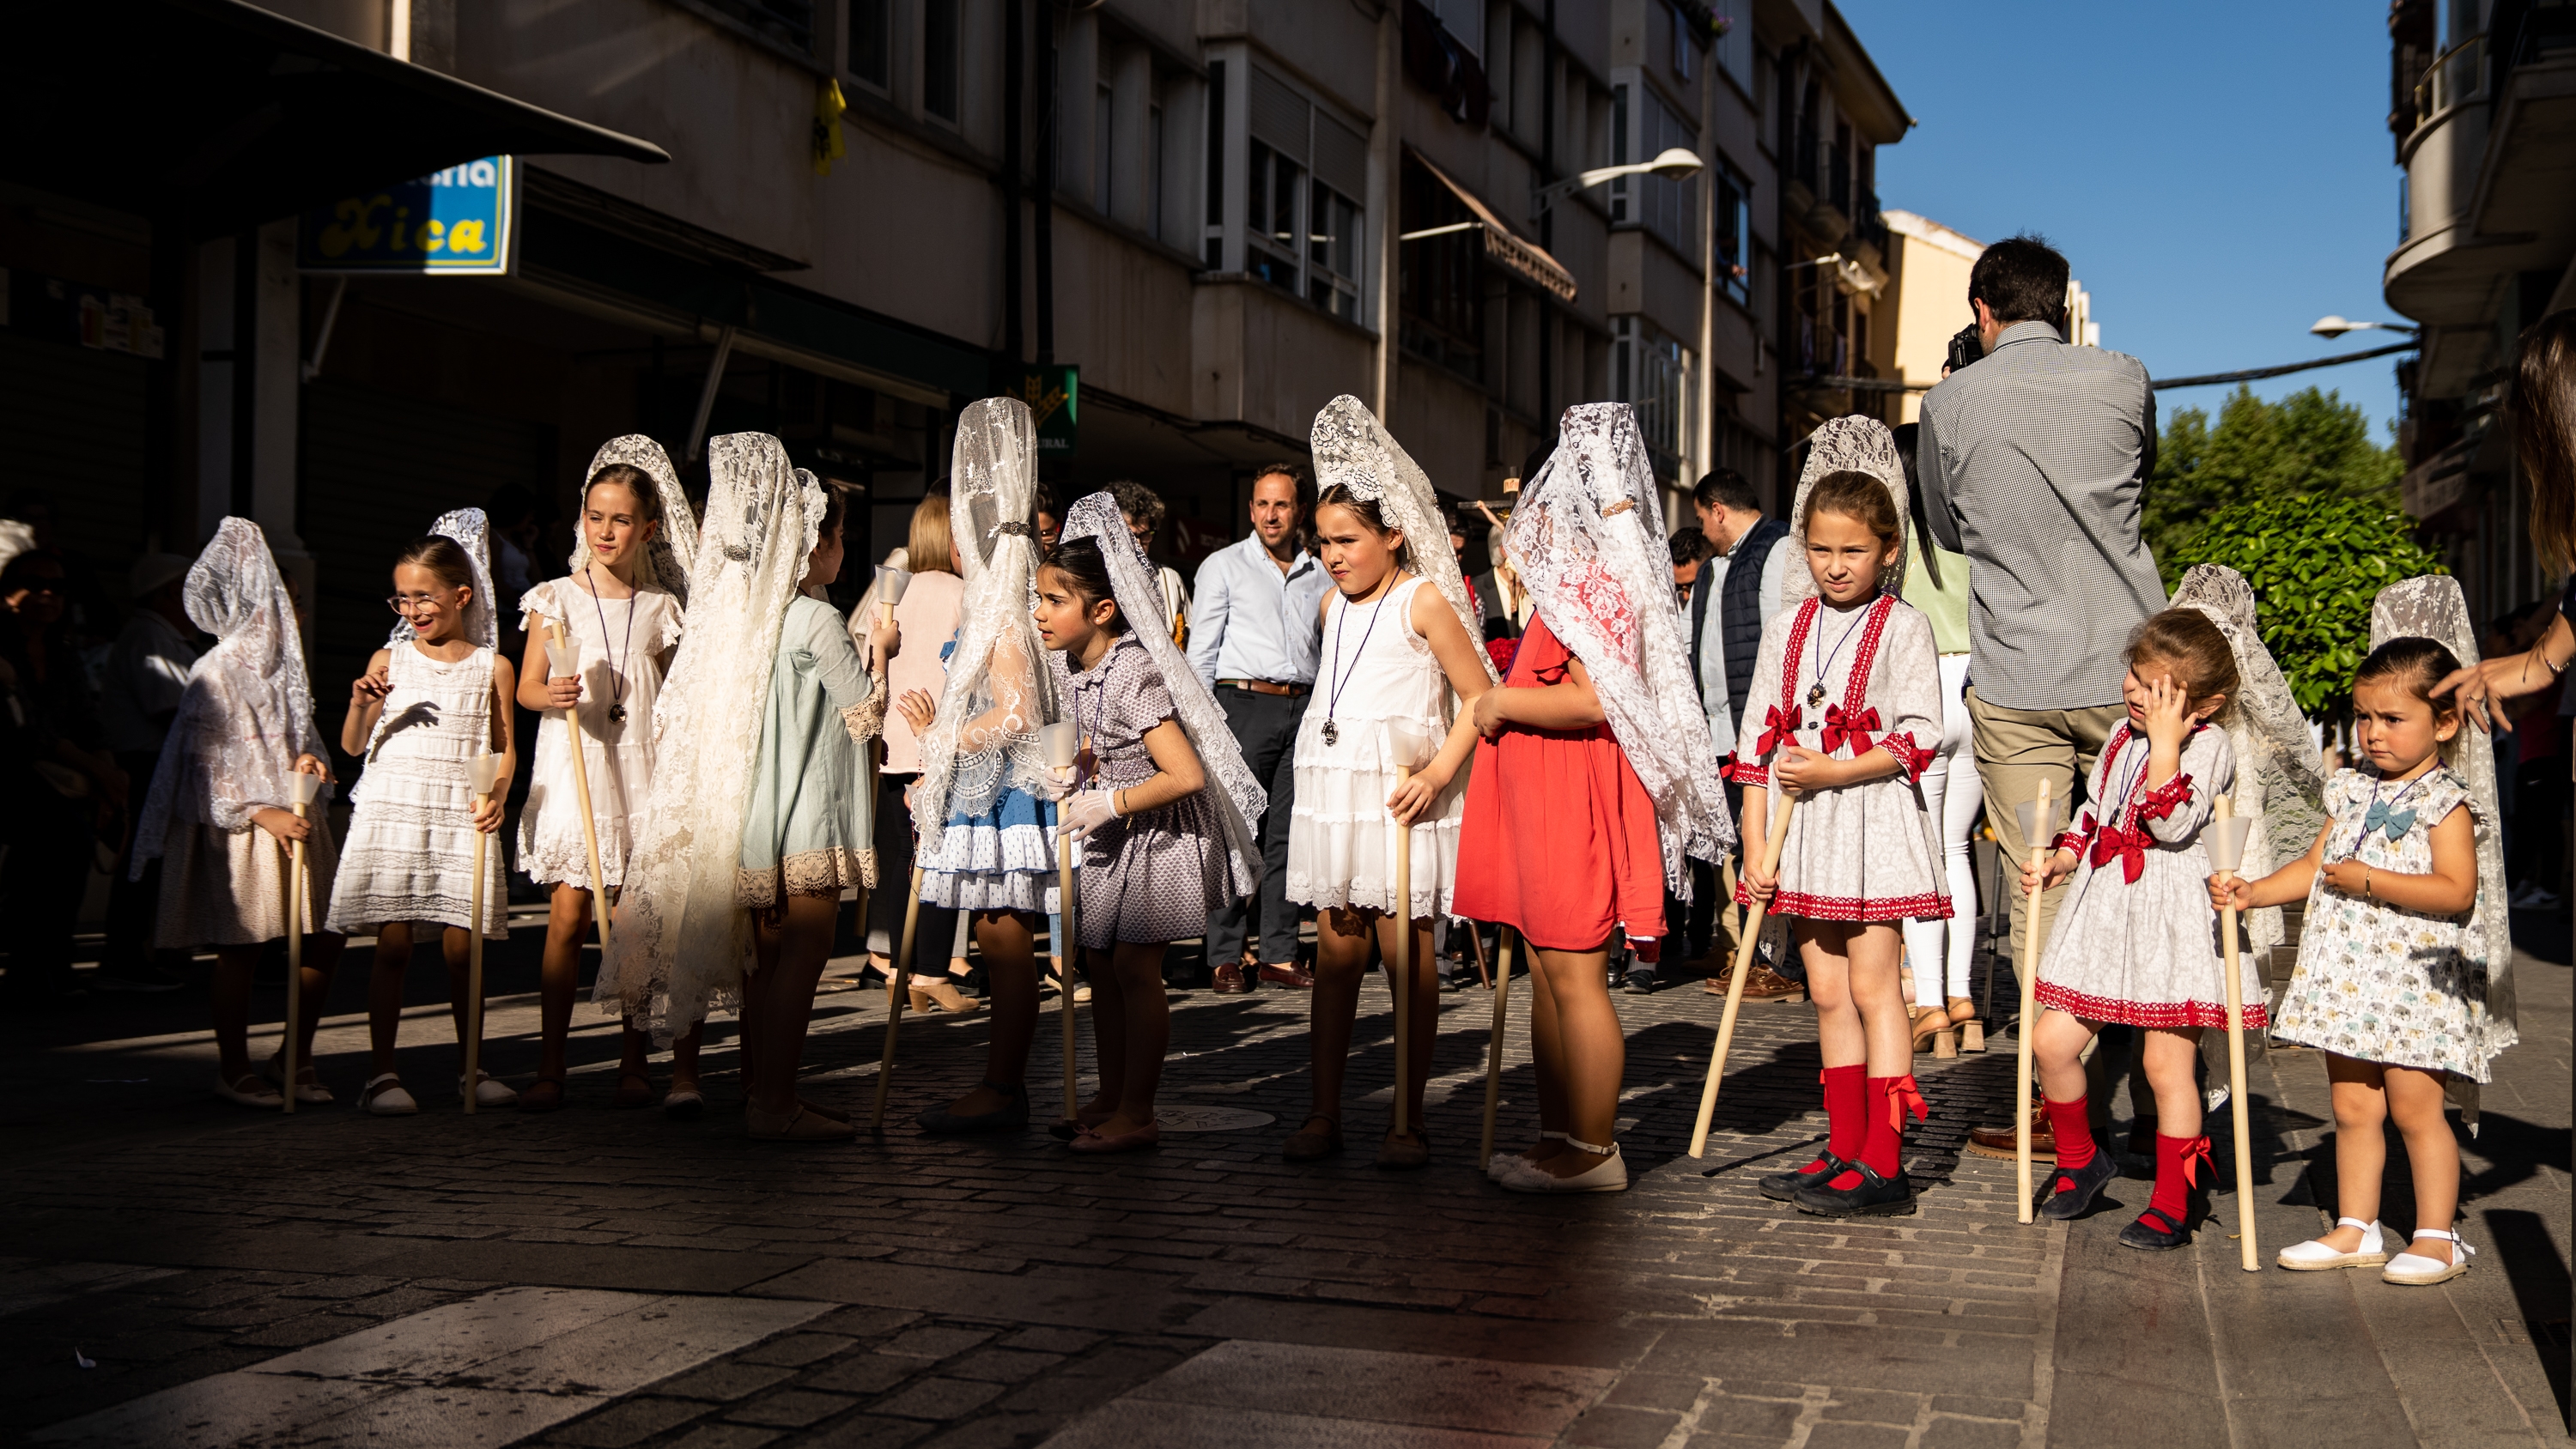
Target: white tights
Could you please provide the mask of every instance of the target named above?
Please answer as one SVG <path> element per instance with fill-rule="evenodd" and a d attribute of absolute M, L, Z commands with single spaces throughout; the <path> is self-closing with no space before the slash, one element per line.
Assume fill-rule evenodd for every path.
<path fill-rule="evenodd" d="M 1939 658 L 1943 704 L 1943 734 L 1933 760 L 1919 779 L 1925 802 L 1941 833 L 1943 867 L 1954 914 L 1951 920 L 1909 920 L 1902 924 L 1906 955 L 1914 973 L 1918 1006 L 1941 1006 L 1948 997 L 1968 997 L 1975 934 L 1972 923 L 1977 904 L 1969 833 L 1983 802 L 1973 745 L 1973 731 L 1964 699 L 1970 656 L 1958 654 Z"/>

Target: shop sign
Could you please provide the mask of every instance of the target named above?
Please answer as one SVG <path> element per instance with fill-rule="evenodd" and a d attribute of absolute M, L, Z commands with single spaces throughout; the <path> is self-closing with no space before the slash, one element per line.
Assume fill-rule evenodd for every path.
<path fill-rule="evenodd" d="M 505 155 L 464 162 L 419 179 L 352 196 L 305 213 L 299 232 L 299 264 L 306 272 L 351 274 L 504 275 L 512 270 L 518 197 L 515 159 Z"/>
<path fill-rule="evenodd" d="M 1035 427 L 1037 451 L 1042 455 L 1072 456 L 1076 447 L 1079 367 L 1072 365 L 1023 367 L 1016 383 L 1006 389 L 1006 395 L 1017 397 L 1030 407 Z"/>
<path fill-rule="evenodd" d="M 164 358 L 165 332 L 145 298 L 61 278 L 0 268 L 0 325 L 103 351 L 119 352 L 155 360 Z"/>

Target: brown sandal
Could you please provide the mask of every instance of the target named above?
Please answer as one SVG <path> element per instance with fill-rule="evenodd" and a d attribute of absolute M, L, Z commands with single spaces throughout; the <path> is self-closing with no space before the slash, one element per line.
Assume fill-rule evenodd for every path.
<path fill-rule="evenodd" d="M 618 1087 L 612 1098 L 612 1107 L 619 1109 L 640 1109 L 652 1105 L 653 1095 L 649 1076 L 639 1072 L 626 1072 L 621 1074 Z"/>
<path fill-rule="evenodd" d="M 1283 1145 L 1282 1156 L 1286 1161 L 1312 1161 L 1340 1153 L 1345 1147 L 1339 1120 L 1320 1114 L 1311 1114 L 1300 1127 Z M 1314 1131 L 1313 1124 L 1324 1123 L 1324 1131 Z"/>
<path fill-rule="evenodd" d="M 565 1081 L 558 1077 L 552 1078 L 541 1076 L 534 1080 L 528 1090 L 520 1094 L 515 1108 L 520 1112 L 548 1113 L 558 1110 L 565 1104 Z"/>

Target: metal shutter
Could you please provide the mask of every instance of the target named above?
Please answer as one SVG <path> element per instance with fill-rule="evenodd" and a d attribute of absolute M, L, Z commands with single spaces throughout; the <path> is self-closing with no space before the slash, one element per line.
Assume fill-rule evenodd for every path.
<path fill-rule="evenodd" d="M 1319 112 L 1315 117 L 1313 170 L 1316 177 L 1355 203 L 1365 198 L 1367 151 L 1366 139 L 1328 115 Z"/>
<path fill-rule="evenodd" d="M 1251 69 L 1250 128 L 1252 136 L 1303 165 L 1308 156 L 1310 104 L 1300 94 L 1256 65 Z"/>

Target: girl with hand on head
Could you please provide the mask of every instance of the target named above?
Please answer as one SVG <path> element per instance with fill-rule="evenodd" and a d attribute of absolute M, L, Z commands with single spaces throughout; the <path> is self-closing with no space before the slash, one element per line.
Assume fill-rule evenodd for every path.
<path fill-rule="evenodd" d="M 1899 1215 L 1916 1211 L 1902 1156 L 1904 1119 L 1928 1114 L 1911 1072 L 1911 1025 L 1900 983 L 1903 923 L 1951 916 L 1936 826 L 1917 787 L 1943 733 L 1938 652 L 1928 619 L 1893 595 L 1904 574 L 1905 480 L 1892 436 L 1875 420 L 1843 418 L 1825 424 L 1813 441 L 1795 509 L 1791 547 L 1804 554 L 1805 570 L 1792 570 L 1784 607 L 1765 624 L 1753 676 L 1756 691 L 1778 690 L 1757 744 L 1743 752 L 1730 777 L 1746 787 L 1743 828 L 1750 847 L 1737 891 L 1739 904 L 1760 900 L 1790 923 L 1817 1018 L 1829 1136 L 1825 1151 L 1806 1165 L 1761 1179 L 1761 1192 L 1818 1215 Z M 1796 799 L 1776 873 L 1761 868 L 1771 819 L 1788 795 Z"/>
<path fill-rule="evenodd" d="M 578 520 L 579 538 L 567 576 L 537 584 L 521 598 L 527 644 L 516 697 L 521 707 L 542 712 L 518 834 L 518 868 L 549 892 L 550 908 L 541 979 L 541 1053 L 536 1082 L 519 1098 L 521 1111 L 553 1111 L 564 1103 L 566 1042 L 597 885 L 615 899 L 651 789 L 654 706 L 678 643 L 695 524 L 666 454 L 651 438 L 633 435 L 612 440 L 593 459 Z M 646 1034 L 628 1017 L 615 1106 L 636 1109 L 651 1103 Z M 675 1041 L 673 1084 L 665 1109 L 688 1115 L 700 1106 L 695 1032 Z M 592 882 L 590 850 L 570 755 L 576 738 L 582 754 L 603 882 Z M 578 655 L 574 673 L 554 674 L 548 643 L 559 626 Z"/>
<path fill-rule="evenodd" d="M 369 1004 L 372 1062 L 362 1104 L 374 1115 L 410 1115 L 418 1104 L 399 1079 L 395 1055 L 406 973 L 420 927 L 439 927 L 460 1049 L 473 1023 L 469 1000 L 469 932 L 507 939 L 503 850 L 486 850 L 482 920 L 474 920 L 473 834 L 496 835 L 516 761 L 512 712 L 515 672 L 497 653 L 485 521 L 479 509 L 446 514 L 396 557 L 390 605 L 403 621 L 353 685 L 341 739 L 342 751 L 365 757 L 347 843 L 341 855 L 326 930 L 345 935 L 374 930 L 376 943 Z M 511 1105 L 517 1092 L 486 1075 L 460 1085 L 482 1108 Z M 477 799 L 466 763 L 488 751 L 501 757 L 492 793 Z"/>
<path fill-rule="evenodd" d="M 2376 646 L 2357 672 L 2353 693 L 2354 735 L 2365 764 L 2337 772 L 2325 789 L 2328 822 L 2306 854 L 2261 879 L 2210 878 L 2212 904 L 2248 910 L 2306 900 L 2298 957 L 2272 1036 L 2325 1050 L 2336 1123 L 2337 1226 L 2323 1237 L 2281 1250 L 2280 1267 L 2307 1270 L 2384 1265 L 2383 1279 L 2406 1286 L 2439 1283 L 2467 1272 L 2470 1250 L 2454 1230 L 2461 1157 L 2444 1109 L 2446 1085 L 2489 1080 L 2491 1060 L 2516 1040 L 2509 989 L 2495 961 L 2507 958 L 2491 757 L 2482 734 L 2466 729 L 2458 701 L 2431 691 L 2461 668 L 2462 657 L 2439 638 L 2382 634 L 2374 627 Z M 2468 647 L 2467 613 L 2455 580 L 2423 577 L 2384 590 L 2373 623 L 2408 614 L 2401 627 L 2446 634 Z M 2385 1161 L 2384 1124 L 2393 1117 L 2405 1143 L 2414 1189 L 2414 1241 L 2392 1258 L 2377 1217 Z"/>
<path fill-rule="evenodd" d="M 1468 714 L 1482 738 L 1466 795 L 1453 908 L 1461 916 L 1515 927 L 1533 949 L 1531 1037 L 1538 1081 L 1540 1141 L 1520 1154 L 1496 1153 L 1486 1171 L 1506 1188 L 1524 1192 L 1613 1192 L 1628 1185 L 1614 1130 L 1626 1051 L 1606 977 L 1611 934 L 1622 929 L 1641 959 L 1654 959 L 1665 931 L 1665 893 L 1689 900 L 1688 857 L 1713 862 L 1734 839 L 1707 721 L 1693 687 L 1655 482 L 1631 411 L 1623 404 L 1588 404 L 1565 412 L 1559 446 L 1525 489 L 1511 518 L 1506 546 L 1536 608 L 1501 687 L 1481 692 Z"/>
<path fill-rule="evenodd" d="M 1169 1037 L 1169 1011 L 1162 968 L 1171 943 L 1204 932 L 1209 913 L 1258 889 L 1261 861 L 1253 830 L 1267 805 L 1217 705 L 1172 638 L 1159 586 L 1110 493 L 1080 499 L 1068 512 L 1062 541 L 1038 571 L 1036 622 L 1065 713 L 1085 745 L 1075 767 L 1076 791 L 1063 802 L 1063 824 L 1083 845 L 1073 929 L 1093 983 L 1099 1092 L 1081 1111 L 1082 1129 L 1070 1144 L 1077 1153 L 1117 1153 L 1158 1144 L 1154 1105 Z"/>
<path fill-rule="evenodd" d="M 185 578 L 184 598 L 189 620 L 219 640 L 192 668 L 139 818 L 131 873 L 138 880 L 154 858 L 164 863 L 154 944 L 164 950 L 213 945 L 217 961 L 211 993 L 219 1064 L 215 1094 L 248 1107 L 278 1109 L 282 1063 L 272 1057 L 266 1077 L 250 1067 L 246 1039 L 253 973 L 267 943 L 285 930 L 307 933 L 294 1085 L 299 1103 L 333 1101 L 313 1070 L 310 1048 L 346 937 L 315 930 L 327 916 L 337 855 L 327 819 L 319 809 L 296 814 L 294 775 L 331 780 L 312 704 L 293 600 L 256 524 L 242 518 L 226 518 Z M 305 842 L 309 887 L 296 918 L 287 919 L 294 841 Z"/>
<path fill-rule="evenodd" d="M 1406 1134 L 1387 1134 L 1376 1160 L 1381 1168 L 1415 1168 L 1430 1161 L 1421 1105 L 1439 1029 L 1439 985 L 1433 958 L 1433 920 L 1451 912 L 1465 795 L 1456 778 L 1472 759 L 1477 737 L 1472 704 L 1496 682 L 1479 644 L 1481 626 L 1447 540 L 1429 479 L 1356 398 L 1338 397 L 1319 414 L 1312 429 L 1320 492 L 1313 522 L 1323 565 L 1336 586 L 1322 603 L 1323 667 L 1295 744 L 1296 796 L 1288 849 L 1287 899 L 1317 908 L 1318 955 L 1310 1021 L 1313 1109 L 1282 1151 L 1289 1161 L 1311 1160 L 1341 1150 L 1342 1088 L 1360 989 L 1374 946 L 1393 972 L 1399 931 L 1411 930 L 1410 979 L 1391 988 L 1409 992 Z M 1438 746 L 1428 761 L 1398 761 L 1392 732 L 1400 728 Z M 1410 882 L 1396 881 L 1394 829 L 1411 831 Z M 1398 763 L 1421 766 L 1399 782 Z"/>

